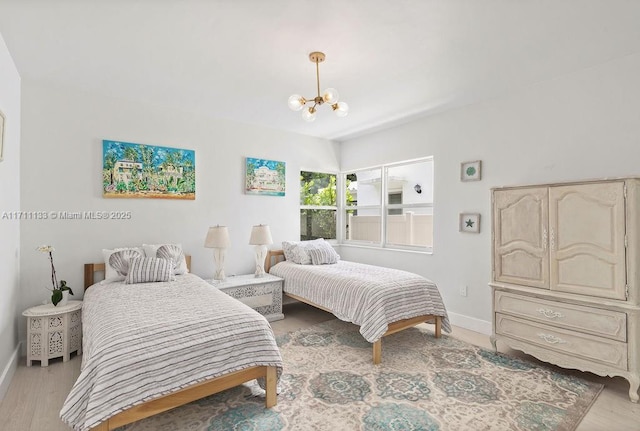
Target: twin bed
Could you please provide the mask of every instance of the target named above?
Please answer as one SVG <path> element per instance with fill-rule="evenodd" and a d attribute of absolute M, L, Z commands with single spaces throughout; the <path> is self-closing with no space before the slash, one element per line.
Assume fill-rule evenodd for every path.
<path fill-rule="evenodd" d="M 105 270 L 105 264 L 86 264 L 85 269 L 85 294 L 83 308 L 83 353 L 81 373 L 63 406 L 60 418 L 77 430 L 107 431 L 255 379 L 266 389 L 265 407 L 269 408 L 276 404 L 276 383 L 282 368 L 282 360 L 269 324 L 263 316 L 192 274 L 176 275 L 174 281 L 127 284 L 122 282 L 94 283 L 94 273 Z M 446 310 L 435 284 L 424 278 L 407 272 L 343 261 L 330 265 L 302 265 L 284 260 L 284 251 L 270 251 L 265 266 L 268 272 L 284 278 L 284 290 L 288 296 L 330 312 L 340 319 L 359 325 L 362 336 L 373 345 L 373 363 L 381 363 L 381 338 L 424 322 L 434 322 L 436 337 L 440 337 L 441 330 L 450 331 Z"/>
<path fill-rule="evenodd" d="M 269 408 L 276 404 L 276 386 L 278 374 L 282 372 L 282 360 L 271 328 L 263 316 L 192 274 L 176 275 L 175 281 L 127 284 L 120 282 L 94 284 L 93 272 L 104 271 L 104 264 L 86 264 L 85 269 L 85 293 L 83 305 L 83 352 L 81 373 L 67 398 L 60 414 L 62 419 L 76 430 L 107 431 L 142 419 L 258 378 L 266 390 L 265 406 Z"/>
<path fill-rule="evenodd" d="M 360 326 L 360 333 L 368 342 L 372 343 L 374 364 L 381 363 L 383 337 L 422 323 L 431 322 L 435 324 L 435 337 L 440 338 L 442 329 L 450 333 L 450 326 L 444 304 L 436 285 L 428 279 L 412 273 L 388 268 L 339 260 L 333 264 L 299 264 L 285 260 L 285 251 L 275 250 L 267 253 L 266 271 L 284 279 L 284 292 L 287 296 L 334 314 L 337 318 Z"/>

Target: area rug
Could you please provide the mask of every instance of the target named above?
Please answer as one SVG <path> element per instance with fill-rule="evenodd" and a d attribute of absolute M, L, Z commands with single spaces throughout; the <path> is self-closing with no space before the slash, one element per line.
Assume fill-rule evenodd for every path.
<path fill-rule="evenodd" d="M 279 388 L 278 405 L 265 410 L 261 391 L 254 382 L 246 384 L 121 428 L 128 431 L 226 431 L 325 430 L 329 431 L 366 430 L 376 431 L 397 430 L 457 431 L 474 430 L 571 431 L 575 429 L 596 398 L 603 386 L 526 361 L 479 348 L 445 335 L 437 340 L 429 328 L 417 327 L 383 338 L 382 365 L 372 365 L 371 344 L 367 343 L 358 332 L 358 327 L 338 320 L 334 320 L 277 337 L 285 365 Z"/>

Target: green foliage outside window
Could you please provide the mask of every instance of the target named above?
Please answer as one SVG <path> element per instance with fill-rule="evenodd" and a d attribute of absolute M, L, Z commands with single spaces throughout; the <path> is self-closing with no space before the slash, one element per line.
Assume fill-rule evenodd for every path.
<path fill-rule="evenodd" d="M 306 208 L 301 208 L 300 212 L 301 216 L 301 240 L 307 240 L 319 238 L 332 239 L 336 239 L 337 190 L 336 175 L 323 173 L 302 171 L 300 178 L 301 185 L 300 192 L 300 206 L 334 207 L 332 208 L 320 208 L 316 209 Z M 353 200 L 352 196 L 347 191 L 347 201 Z"/>

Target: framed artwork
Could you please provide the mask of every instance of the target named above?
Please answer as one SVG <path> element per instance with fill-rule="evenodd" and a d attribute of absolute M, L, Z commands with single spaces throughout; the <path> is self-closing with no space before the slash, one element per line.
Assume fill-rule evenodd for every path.
<path fill-rule="evenodd" d="M 465 162 L 461 163 L 461 181 L 479 181 L 481 178 L 481 161 L 477 160 L 473 161 Z"/>
<path fill-rule="evenodd" d="M 5 119 L 4 115 L 1 110 L 0 113 L 0 161 L 4 160 L 3 159 L 3 149 L 4 139 Z"/>
<path fill-rule="evenodd" d="M 195 151 L 189 150 L 107 140 L 103 140 L 103 159 L 102 176 L 103 198 L 151 198 L 195 200 Z"/>
<path fill-rule="evenodd" d="M 460 213 L 459 218 L 459 232 L 477 233 L 481 232 L 480 231 L 480 213 Z"/>
<path fill-rule="evenodd" d="M 285 166 L 285 162 L 246 157 L 245 187 L 245 194 L 276 196 L 285 196 L 286 177 Z"/>

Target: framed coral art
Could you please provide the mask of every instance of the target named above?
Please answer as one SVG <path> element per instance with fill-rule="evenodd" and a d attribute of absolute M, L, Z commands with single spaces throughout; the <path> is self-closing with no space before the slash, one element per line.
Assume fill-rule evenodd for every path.
<path fill-rule="evenodd" d="M 479 181 L 481 178 L 481 160 L 477 160 L 473 161 L 465 162 L 461 163 L 461 181 Z"/>
<path fill-rule="evenodd" d="M 285 162 L 246 157 L 245 187 L 245 194 L 276 196 L 285 196 L 286 177 L 285 166 Z"/>
<path fill-rule="evenodd" d="M 477 233 L 481 232 L 480 231 L 480 213 L 461 213 L 459 216 L 459 232 Z"/>
<path fill-rule="evenodd" d="M 103 198 L 151 198 L 195 200 L 195 152 L 191 150 L 113 141 L 103 139 L 103 165 L 102 172 Z"/>

